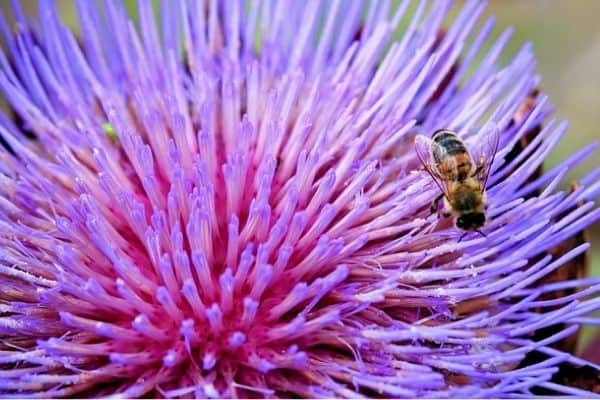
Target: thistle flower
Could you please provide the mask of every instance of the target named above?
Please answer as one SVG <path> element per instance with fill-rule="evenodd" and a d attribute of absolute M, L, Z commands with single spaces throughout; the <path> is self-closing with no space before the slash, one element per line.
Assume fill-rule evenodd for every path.
<path fill-rule="evenodd" d="M 599 170 L 592 172 L 570 193 L 557 191 L 557 184 L 571 168 L 594 151 L 589 146 L 536 178 L 536 172 L 568 126 L 552 119 L 545 95 L 530 96 L 539 83 L 531 47 L 526 44 L 508 65 L 499 67 L 498 58 L 511 33 L 503 32 L 486 52 L 494 20 L 479 21 L 485 5 L 469 1 L 444 31 L 450 2 L 418 3 L 411 13 L 405 0 L 396 9 L 387 2 L 299 2 L 186 1 L 164 2 L 158 28 L 150 1 L 138 2 L 139 24 L 132 23 L 121 3 L 78 2 L 80 36 L 63 26 L 51 1 L 41 1 L 38 20 L 28 20 L 15 2 L 16 29 L 0 24 L 7 52 L 0 55 L 0 86 L 20 124 L 3 115 L 0 128 L 5 147 L 0 153 L 0 392 L 3 397 L 123 396 L 208 397 L 448 397 L 527 396 L 539 389 L 574 395 L 590 393 L 551 381 L 561 364 L 599 368 L 551 345 L 574 334 L 581 324 L 599 324 L 589 314 L 600 309 L 599 278 L 581 278 L 549 283 L 543 279 L 587 251 L 585 242 L 558 254 L 552 250 L 598 219 Z M 462 240 L 452 223 L 429 213 L 429 204 L 440 192 L 420 165 L 412 145 L 416 133 L 430 133 L 439 128 L 455 129 L 474 150 L 490 128 L 499 131 L 500 143 L 489 181 L 486 238 L 473 233 Z M 522 363 L 532 351 L 544 356 L 538 363 Z M 558 325 L 558 331 L 540 338 L 535 332 Z M 407 21 L 407 28 L 398 35 L 400 22 Z M 541 126 L 529 142 L 523 140 Z"/>

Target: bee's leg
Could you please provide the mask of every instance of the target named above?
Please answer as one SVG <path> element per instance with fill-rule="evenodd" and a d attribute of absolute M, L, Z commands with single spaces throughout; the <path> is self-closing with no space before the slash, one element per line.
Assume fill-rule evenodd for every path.
<path fill-rule="evenodd" d="M 430 213 L 433 214 L 438 212 L 439 207 L 439 203 L 443 197 L 444 195 L 443 193 L 441 194 L 433 200 L 430 206 Z"/>

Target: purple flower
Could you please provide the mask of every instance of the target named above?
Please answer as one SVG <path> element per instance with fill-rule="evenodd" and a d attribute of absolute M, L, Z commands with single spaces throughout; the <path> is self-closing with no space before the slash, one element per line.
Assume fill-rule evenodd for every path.
<path fill-rule="evenodd" d="M 133 24 L 120 3 L 109 1 L 98 10 L 92 0 L 78 2 L 80 36 L 61 25 L 52 2 L 41 0 L 38 20 L 26 18 L 15 1 L 16 28 L 0 24 L 7 52 L 0 55 L 0 87 L 17 118 L 0 117 L 0 135 L 5 142 L 0 153 L 0 396 L 5 397 L 93 397 L 110 395 L 184 397 L 476 397 L 527 396 L 538 390 L 574 395 L 591 393 L 552 381 L 560 366 L 599 368 L 552 345 L 574 334 L 580 325 L 600 323 L 589 314 L 600 309 L 600 278 L 579 278 L 550 283 L 545 278 L 587 251 L 585 242 L 557 254 L 554 250 L 600 217 L 592 201 L 598 197 L 600 170 L 593 171 L 569 194 L 555 189 L 566 173 L 594 150 L 590 145 L 550 171 L 536 175 L 545 158 L 566 131 L 566 123 L 553 120 L 544 95 L 530 96 L 539 83 L 531 47 L 527 44 L 506 67 L 496 62 L 511 32 L 504 32 L 484 51 L 493 26 L 493 18 L 476 27 L 485 5 L 468 1 L 446 31 L 442 31 L 451 5 L 445 0 L 407 12 L 408 1 L 395 8 L 378 1 L 261 1 L 164 2 L 157 25 L 150 0 L 138 2 L 139 25 Z M 440 128 L 453 129 L 476 151 L 490 128 L 499 131 L 500 143 L 488 185 L 486 238 L 472 232 L 463 239 L 450 220 L 429 214 L 429 204 L 440 192 L 419 163 L 413 144 L 416 133 L 430 134 Z M 523 363 L 533 352 L 541 356 L 540 361 Z M 394 31 L 405 20 L 408 27 L 399 36 Z M 556 328 L 551 335 L 538 335 L 545 328 Z"/>

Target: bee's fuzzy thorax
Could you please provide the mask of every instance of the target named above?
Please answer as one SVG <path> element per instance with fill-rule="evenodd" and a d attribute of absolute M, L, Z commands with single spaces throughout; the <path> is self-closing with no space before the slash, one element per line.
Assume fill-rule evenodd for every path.
<path fill-rule="evenodd" d="M 484 193 L 481 189 L 480 182 L 471 178 L 464 181 L 449 185 L 448 194 L 451 206 L 458 212 L 468 213 L 471 212 L 481 212 L 485 210 L 485 198 Z"/>

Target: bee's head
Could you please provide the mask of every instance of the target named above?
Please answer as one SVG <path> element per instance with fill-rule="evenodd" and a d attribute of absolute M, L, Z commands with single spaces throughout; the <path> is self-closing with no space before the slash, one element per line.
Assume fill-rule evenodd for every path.
<path fill-rule="evenodd" d="M 485 222 L 485 213 L 474 212 L 476 213 L 470 213 L 464 214 L 458 217 L 456 221 L 456 226 L 461 229 L 466 230 L 476 230 L 483 226 Z"/>

